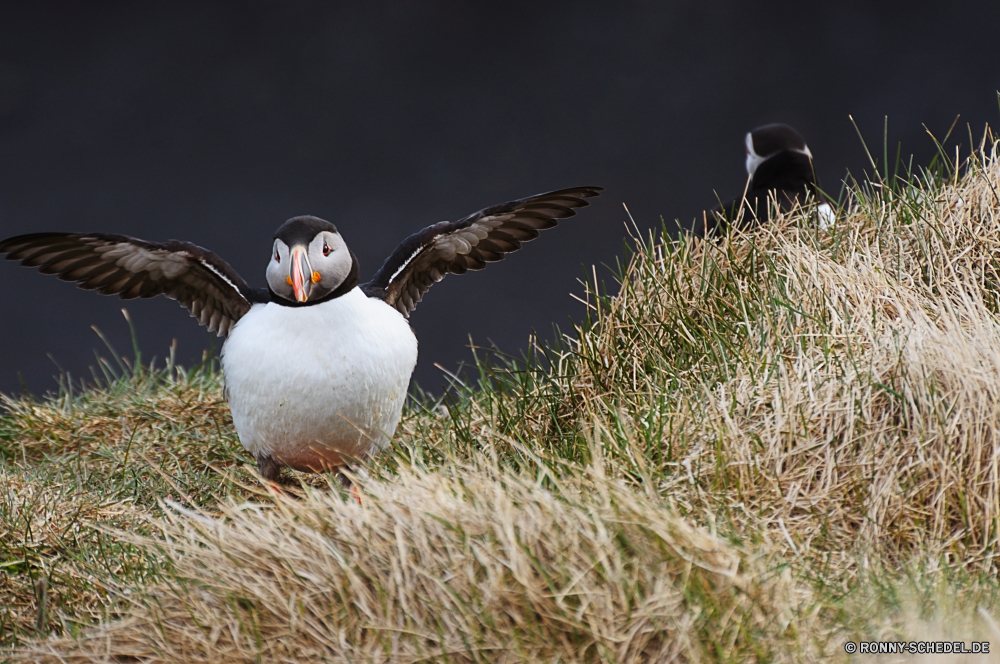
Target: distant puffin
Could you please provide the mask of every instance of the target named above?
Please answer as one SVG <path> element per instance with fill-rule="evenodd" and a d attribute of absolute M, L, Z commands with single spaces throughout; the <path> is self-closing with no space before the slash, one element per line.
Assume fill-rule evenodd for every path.
<path fill-rule="evenodd" d="M 746 169 L 750 179 L 746 194 L 706 214 L 704 225 L 705 232 L 722 233 L 730 223 L 744 229 L 769 221 L 771 213 L 770 197 L 776 198 L 778 205 L 786 209 L 797 203 L 804 203 L 807 193 L 820 204 L 817 210 L 820 228 L 828 228 L 835 219 L 833 209 L 818 188 L 819 184 L 814 170 L 812 153 L 799 133 L 787 124 L 776 123 L 758 127 L 745 135 Z"/>
<path fill-rule="evenodd" d="M 350 459 L 362 459 L 387 447 L 397 426 L 417 356 L 417 341 L 406 319 L 430 286 L 447 275 L 482 269 L 569 216 L 602 191 L 602 187 L 578 187 L 542 194 L 490 207 L 454 222 L 442 221 L 404 239 L 369 282 L 359 286 L 359 263 L 332 223 L 310 216 L 291 218 L 276 231 L 266 274 L 267 288 L 254 290 L 217 254 L 187 242 L 153 243 L 121 235 L 53 233 L 28 234 L 0 241 L 0 254 L 85 288 L 126 299 L 164 295 L 181 303 L 202 325 L 226 338 L 221 355 L 229 407 L 242 445 L 256 458 L 260 475 L 268 481 L 277 479 L 283 466 L 306 472 L 338 470 Z"/>

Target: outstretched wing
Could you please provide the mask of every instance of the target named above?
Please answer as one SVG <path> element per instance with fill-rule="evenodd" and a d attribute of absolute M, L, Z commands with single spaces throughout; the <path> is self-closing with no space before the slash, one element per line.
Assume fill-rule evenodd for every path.
<path fill-rule="evenodd" d="M 121 235 L 96 234 L 39 233 L 19 236 L 0 241 L 0 253 L 7 253 L 7 260 L 19 260 L 23 266 L 36 267 L 43 273 L 55 275 L 62 280 L 75 282 L 79 287 L 108 295 L 117 294 L 123 299 L 147 298 L 162 294 L 181 303 L 202 325 L 224 337 L 250 308 L 252 301 L 263 301 L 229 265 L 214 253 L 190 243 L 177 241 L 153 243 Z"/>
<path fill-rule="evenodd" d="M 506 255 L 521 248 L 521 244 L 538 237 L 539 231 L 556 226 L 559 220 L 573 216 L 576 208 L 588 206 L 587 198 L 598 196 L 604 188 L 594 186 L 572 188 L 542 194 L 490 207 L 457 221 L 444 221 L 430 226 L 412 235 L 402 242 L 374 276 L 362 289 L 369 297 L 379 297 L 408 317 L 427 290 L 449 273 L 459 274 L 484 268 L 487 262 L 501 261 Z"/>

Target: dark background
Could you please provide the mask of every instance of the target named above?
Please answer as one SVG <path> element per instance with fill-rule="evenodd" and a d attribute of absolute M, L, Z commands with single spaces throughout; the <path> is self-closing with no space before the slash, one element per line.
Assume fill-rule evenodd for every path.
<path fill-rule="evenodd" d="M 403 237 L 431 222 L 456 218 L 491 204 L 561 187 L 596 184 L 608 189 L 594 205 L 498 265 L 435 285 L 411 319 L 421 344 L 416 381 L 435 392 L 445 383 L 437 363 L 451 370 L 469 358 L 468 337 L 518 354 L 533 327 L 545 336 L 583 310 L 569 295 L 592 264 L 614 263 L 622 253 L 626 202 L 641 229 L 693 216 L 717 199 L 738 195 L 744 184 L 742 135 L 756 125 L 780 120 L 795 125 L 809 142 L 825 188 L 833 191 L 848 169 L 860 175 L 868 162 L 847 114 L 852 114 L 869 143 L 881 146 L 884 116 L 889 117 L 889 141 L 925 164 L 935 149 L 922 125 L 941 136 L 961 113 L 960 137 L 1000 120 L 1000 2 L 901 3 L 829 2 L 759 4 L 732 2 L 508 3 L 421 2 L 351 3 L 265 2 L 0 4 L 0 237 L 44 230 L 116 232 L 152 240 L 185 239 L 219 252 L 253 285 L 261 285 L 274 229 L 291 215 L 314 214 L 334 222 L 357 254 L 366 280 Z M 130 346 L 119 299 L 98 296 L 5 262 L 0 265 L 0 391 L 19 390 L 18 372 L 34 392 L 55 388 L 53 358 L 75 375 L 86 375 L 100 342 L 89 326 L 99 326 L 124 353 Z M 173 302 L 162 299 L 127 303 L 147 359 L 178 339 L 180 359 L 190 364 L 208 346 L 209 336 Z"/>

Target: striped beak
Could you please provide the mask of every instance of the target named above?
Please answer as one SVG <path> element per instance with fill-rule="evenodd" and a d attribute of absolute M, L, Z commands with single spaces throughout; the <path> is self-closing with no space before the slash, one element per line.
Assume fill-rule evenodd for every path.
<path fill-rule="evenodd" d="M 313 282 L 312 278 L 313 272 L 305 248 L 300 245 L 297 245 L 292 248 L 290 255 L 291 270 L 290 271 L 289 282 L 293 288 L 295 300 L 301 303 L 307 302 Z"/>

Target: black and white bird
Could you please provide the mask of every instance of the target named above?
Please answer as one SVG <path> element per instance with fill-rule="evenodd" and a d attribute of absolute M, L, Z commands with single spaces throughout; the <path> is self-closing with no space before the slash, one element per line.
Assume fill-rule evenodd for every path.
<path fill-rule="evenodd" d="M 0 241 L 0 253 L 25 265 L 107 295 L 116 294 L 123 299 L 164 295 L 182 304 L 202 325 L 224 337 L 222 364 L 229 405 L 241 444 L 256 458 L 261 477 L 276 480 L 283 466 L 306 472 L 336 471 L 352 459 L 362 459 L 387 447 L 397 426 L 417 358 L 417 341 L 406 319 L 428 289 L 447 274 L 462 274 L 503 258 L 588 203 L 586 199 L 600 194 L 602 187 L 578 187 L 542 194 L 490 207 L 457 221 L 433 224 L 403 240 L 369 282 L 359 285 L 359 263 L 333 224 L 309 215 L 288 220 L 276 231 L 266 274 L 267 288 L 253 289 L 217 254 L 187 242 L 152 243 L 126 236 L 105 234 L 43 233 L 24 235 Z"/>
<path fill-rule="evenodd" d="M 721 234 L 729 224 L 744 229 L 769 221 L 774 204 L 786 209 L 805 202 L 809 195 L 817 204 L 818 223 L 821 228 L 828 228 L 834 221 L 834 211 L 818 188 L 819 184 L 814 170 L 812 153 L 803 139 L 795 129 L 785 124 L 776 123 L 758 127 L 745 135 L 746 169 L 750 179 L 745 195 L 725 204 L 704 216 L 704 231 Z"/>

